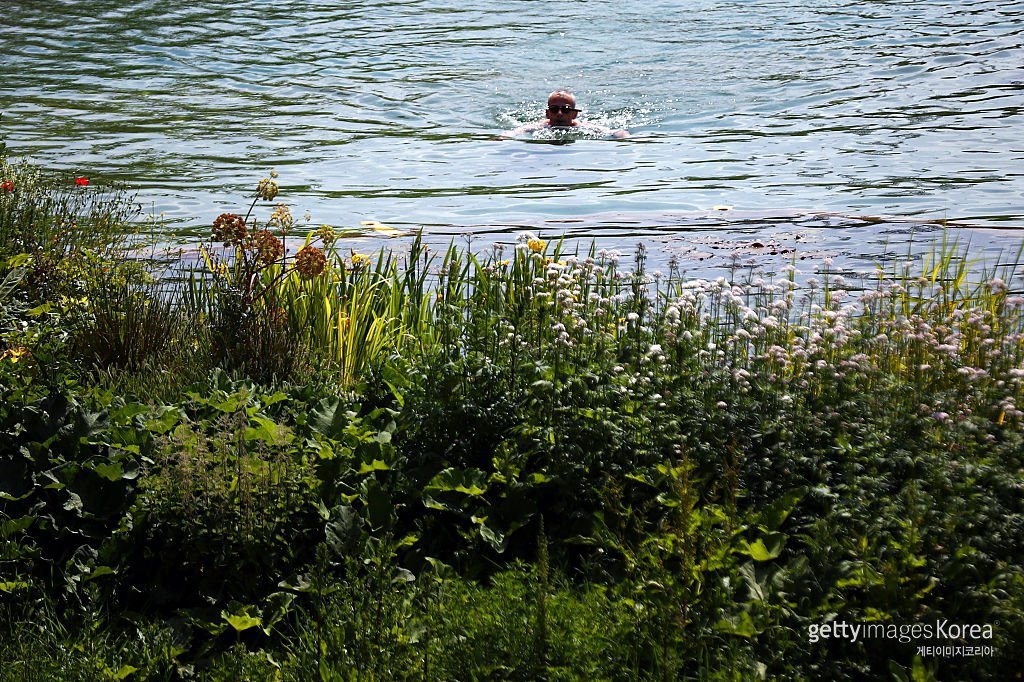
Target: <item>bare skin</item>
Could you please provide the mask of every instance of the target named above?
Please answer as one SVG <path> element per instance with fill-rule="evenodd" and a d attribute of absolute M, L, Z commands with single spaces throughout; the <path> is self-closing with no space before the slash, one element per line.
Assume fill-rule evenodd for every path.
<path fill-rule="evenodd" d="M 556 90 L 549 95 L 544 120 L 533 122 L 503 133 L 502 137 L 514 137 L 529 133 L 546 128 L 576 128 L 620 139 L 631 137 L 627 130 L 616 130 L 590 123 L 576 121 L 580 111 L 577 107 L 575 97 L 572 93 L 565 90 Z"/>

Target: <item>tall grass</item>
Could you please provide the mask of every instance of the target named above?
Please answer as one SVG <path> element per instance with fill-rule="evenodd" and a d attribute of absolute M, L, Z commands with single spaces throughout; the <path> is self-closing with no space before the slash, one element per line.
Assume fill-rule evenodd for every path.
<path fill-rule="evenodd" d="M 633 271 L 624 271 L 615 252 L 566 253 L 561 243 L 548 245 L 531 233 L 522 234 L 515 248 L 480 254 L 453 245 L 441 254 L 426 251 L 417 237 L 403 256 L 383 249 L 375 257 L 341 252 L 333 233 L 310 232 L 301 251 L 261 260 L 252 229 L 248 237 L 228 239 L 226 251 L 206 261 L 205 272 L 192 273 L 189 298 L 222 338 L 244 333 L 249 321 L 263 329 L 288 330 L 261 352 L 269 356 L 295 356 L 297 342 L 313 356 L 330 364 L 339 384 L 350 385 L 392 357 L 413 359 L 438 353 L 455 359 L 469 352 L 486 354 L 511 377 L 526 356 L 549 367 L 556 378 L 587 369 L 640 375 L 661 363 L 692 371 L 711 366 L 734 373 L 738 386 L 759 380 L 778 386 L 780 399 L 796 390 L 819 395 L 837 378 L 869 389 L 879 381 L 937 382 L 965 388 L 995 404 L 1015 400 L 1005 389 L 1020 390 L 1013 377 L 1001 376 L 1020 364 L 1021 306 L 1009 288 L 1019 277 L 1017 262 L 998 266 L 998 272 L 971 267 L 964 249 L 944 240 L 916 271 L 877 272 L 865 281 L 848 280 L 825 264 L 822 276 L 797 280 L 794 265 L 779 273 L 731 273 L 714 281 L 684 279 L 674 264 L 667 275 L 647 273 L 642 246 Z M 283 243 L 292 221 L 281 203 L 263 231 L 278 230 Z M 314 273 L 298 268 L 301 252 L 324 253 L 324 266 Z M 1015 404 L 1003 416 L 1016 419 Z"/>
<path fill-rule="evenodd" d="M 287 311 L 290 328 L 321 358 L 327 360 L 337 373 L 339 383 L 350 386 L 369 368 L 396 354 L 419 352 L 432 345 L 429 302 L 423 279 L 415 274 L 417 267 L 426 268 L 430 261 L 418 258 L 418 240 L 411 249 L 412 265 L 405 271 L 394 254 L 381 250 L 375 259 L 357 253 L 347 258 L 335 255 L 328 273 L 311 281 L 305 280 L 297 273 L 290 273 L 280 280 L 275 300 Z"/>
<path fill-rule="evenodd" d="M 441 255 L 427 254 L 417 238 L 404 258 L 383 250 L 374 258 L 330 252 L 327 267 L 314 277 L 304 276 L 287 257 L 258 269 L 243 268 L 244 287 L 220 288 L 215 272 L 192 277 L 192 289 L 204 293 L 204 308 L 213 326 L 237 334 L 246 319 L 273 321 L 269 326 L 282 331 L 282 345 L 261 350 L 265 355 L 295 355 L 297 342 L 331 367 L 339 384 L 350 386 L 369 370 L 396 356 L 411 360 L 436 353 L 454 359 L 471 352 L 487 355 L 513 382 L 525 357 L 544 364 L 558 380 L 585 370 L 622 374 L 641 382 L 660 365 L 691 373 L 710 366 L 732 373 L 739 391 L 758 381 L 775 386 L 779 400 L 796 400 L 799 394 L 821 397 L 839 382 L 869 392 L 881 382 L 959 391 L 959 404 L 929 406 L 938 415 L 991 409 L 1002 422 L 1019 419 L 1021 346 L 1021 298 L 1008 288 L 1019 277 L 1017 263 L 998 265 L 998 272 L 972 269 L 954 244 L 941 244 L 918 273 L 877 271 L 870 281 L 849 281 L 826 266 L 822 275 L 798 285 L 793 266 L 775 275 L 749 276 L 745 279 L 685 280 L 674 269 L 666 276 L 645 273 L 641 251 L 635 271 L 622 272 L 615 253 L 565 254 L 560 244 L 549 249 L 532 235 L 526 235 L 511 253 L 474 254 L 453 245 Z"/>
<path fill-rule="evenodd" d="M 25 163 L 12 163 L 0 155 L 0 180 L 6 185 L 0 192 L 0 267 L 5 267 L 10 258 L 25 254 L 18 262 L 27 269 L 27 283 L 37 290 L 66 291 L 88 278 L 92 269 L 121 258 L 133 232 L 130 221 L 138 215 L 140 208 L 122 187 L 90 187 L 85 179 L 52 174 Z"/>

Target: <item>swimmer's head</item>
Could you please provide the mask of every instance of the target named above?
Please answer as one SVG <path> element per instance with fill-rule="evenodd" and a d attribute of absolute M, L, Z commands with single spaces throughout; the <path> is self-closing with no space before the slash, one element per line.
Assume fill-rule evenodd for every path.
<path fill-rule="evenodd" d="M 545 115 L 551 126 L 562 127 L 570 127 L 578 125 L 575 120 L 579 113 L 579 109 L 576 108 L 576 101 L 574 95 L 570 92 L 566 90 L 556 90 L 549 95 L 547 103 L 547 107 Z"/>

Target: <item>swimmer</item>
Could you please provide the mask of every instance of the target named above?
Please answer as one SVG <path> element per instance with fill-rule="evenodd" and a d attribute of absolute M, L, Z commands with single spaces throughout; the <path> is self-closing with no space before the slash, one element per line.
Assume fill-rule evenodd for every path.
<path fill-rule="evenodd" d="M 515 137 L 545 129 L 569 129 L 576 128 L 582 132 L 589 132 L 621 139 L 630 137 L 629 132 L 621 129 L 615 130 L 596 124 L 576 121 L 580 111 L 576 106 L 575 96 L 567 90 L 556 90 L 549 95 L 544 120 L 526 124 L 502 134 L 503 138 Z"/>

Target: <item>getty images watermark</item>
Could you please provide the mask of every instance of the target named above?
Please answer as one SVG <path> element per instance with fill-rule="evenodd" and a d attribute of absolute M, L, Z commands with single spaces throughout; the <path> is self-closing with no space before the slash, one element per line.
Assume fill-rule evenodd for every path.
<path fill-rule="evenodd" d="M 823 639 L 837 639 L 846 640 L 853 643 L 866 640 L 887 640 L 917 644 L 917 656 L 985 656 L 993 654 L 994 648 L 990 645 L 994 635 L 992 625 L 964 624 L 950 623 L 947 619 L 927 623 L 905 624 L 883 623 L 849 623 L 842 621 L 809 625 L 808 632 L 810 642 L 816 643 Z"/>

